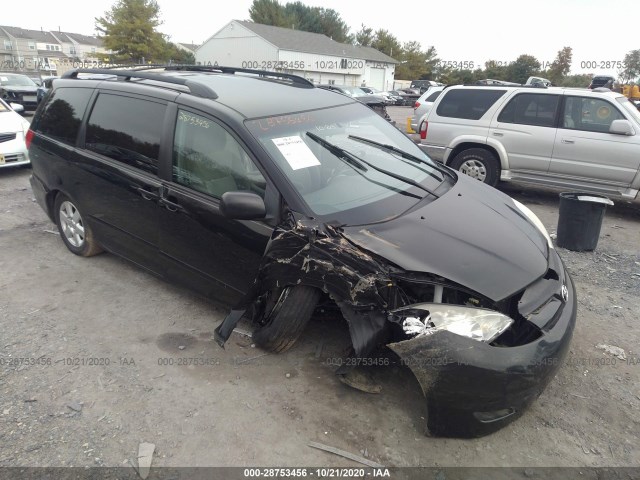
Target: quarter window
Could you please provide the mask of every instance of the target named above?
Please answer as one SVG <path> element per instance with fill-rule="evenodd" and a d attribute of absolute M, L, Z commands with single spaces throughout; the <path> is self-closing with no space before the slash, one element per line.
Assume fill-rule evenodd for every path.
<path fill-rule="evenodd" d="M 607 133 L 613 120 L 625 118 L 617 109 L 614 105 L 602 99 L 581 97 L 567 97 L 565 101 L 565 106 L 562 127 L 569 129 Z"/>
<path fill-rule="evenodd" d="M 141 99 L 108 94 L 100 94 L 92 111 L 87 125 L 86 142 L 86 148 L 121 162 L 157 175 L 157 169 L 161 138 L 166 105 Z"/>
<path fill-rule="evenodd" d="M 60 88 L 53 91 L 44 108 L 37 125 L 33 127 L 38 131 L 64 143 L 71 144 L 75 144 L 80 125 L 93 90 L 89 89 L 77 88 Z"/>
<path fill-rule="evenodd" d="M 229 191 L 250 191 L 264 197 L 266 185 L 265 179 L 241 146 L 226 130 L 217 123 L 202 116 L 179 109 L 176 127 L 173 154 L 173 180 L 177 183 L 187 186 L 203 193 L 218 197 Z"/>
<path fill-rule="evenodd" d="M 505 94 L 506 90 L 464 89 L 458 89 L 456 90 L 450 90 L 440 102 L 436 111 L 439 116 L 475 120 L 480 119 L 495 102 Z"/>
<path fill-rule="evenodd" d="M 557 95 L 524 93 L 516 95 L 505 107 L 499 115 L 497 120 L 501 123 L 509 123 L 529 125 L 551 127 L 555 126 L 555 120 L 560 97 Z"/>

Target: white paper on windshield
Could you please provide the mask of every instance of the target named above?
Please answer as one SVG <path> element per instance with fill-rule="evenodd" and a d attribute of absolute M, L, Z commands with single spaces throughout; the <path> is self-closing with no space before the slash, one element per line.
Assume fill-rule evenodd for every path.
<path fill-rule="evenodd" d="M 0 81 L 2 81 L 7 82 L 8 80 L 8 78 L 6 77 L 0 77 Z"/>
<path fill-rule="evenodd" d="M 291 136 L 271 139 L 294 171 L 304 168 L 321 165 L 319 161 L 300 136 Z"/>

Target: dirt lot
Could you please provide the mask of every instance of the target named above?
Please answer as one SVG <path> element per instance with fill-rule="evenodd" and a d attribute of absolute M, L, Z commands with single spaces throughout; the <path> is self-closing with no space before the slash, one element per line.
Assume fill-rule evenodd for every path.
<path fill-rule="evenodd" d="M 236 332 L 222 351 L 212 340 L 212 332 L 226 312 L 223 308 L 155 278 L 110 253 L 87 259 L 71 255 L 34 199 L 29 186 L 30 169 L 0 170 L 0 419 L 0 466 L 122 466 L 135 459 L 140 441 L 156 444 L 154 466 L 357 466 L 355 462 L 308 447 L 310 441 L 321 442 L 391 466 L 640 466 L 640 328 L 640 206 L 617 205 L 607 211 L 598 248 L 590 254 L 559 249 L 575 280 L 579 297 L 579 317 L 568 360 L 542 396 L 522 418 L 491 436 L 474 440 L 441 439 L 424 436 L 426 409 L 418 385 L 409 372 L 395 365 L 375 371 L 383 392 L 365 395 L 338 382 L 328 359 L 342 356 L 349 341 L 344 321 L 327 315 L 314 320 L 297 346 L 284 355 L 270 355 L 252 346 L 251 338 Z M 530 207 L 552 233 L 557 223 L 557 192 L 509 187 L 504 190 Z M 623 348 L 625 361 L 595 346 L 602 344 Z"/>

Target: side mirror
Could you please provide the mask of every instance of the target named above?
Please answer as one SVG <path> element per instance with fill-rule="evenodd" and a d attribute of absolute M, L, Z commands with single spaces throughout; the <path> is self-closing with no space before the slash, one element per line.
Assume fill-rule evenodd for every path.
<path fill-rule="evenodd" d="M 10 103 L 10 107 L 17 113 L 22 113 L 24 112 L 24 108 L 23 105 L 15 103 Z"/>
<path fill-rule="evenodd" d="M 220 208 L 222 213 L 225 218 L 240 220 L 250 220 L 264 218 L 266 214 L 266 208 L 263 199 L 255 193 L 236 191 L 231 191 L 223 194 L 221 198 Z"/>
<path fill-rule="evenodd" d="M 614 134 L 630 136 L 633 136 L 635 133 L 631 124 L 628 120 L 619 119 L 613 121 L 609 129 L 609 133 Z"/>

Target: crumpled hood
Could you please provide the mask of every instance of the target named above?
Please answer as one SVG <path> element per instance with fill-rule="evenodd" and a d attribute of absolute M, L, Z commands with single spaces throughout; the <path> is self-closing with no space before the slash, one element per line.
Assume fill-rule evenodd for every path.
<path fill-rule="evenodd" d="M 404 270 L 416 272 L 426 272 L 438 275 L 465 286 L 495 301 L 499 301 L 521 290 L 546 273 L 548 263 L 546 239 L 516 206 L 511 198 L 499 191 L 460 174 L 456 185 L 441 197 L 402 216 L 383 223 L 360 226 L 343 227 L 345 237 L 361 247 L 385 258 Z"/>

